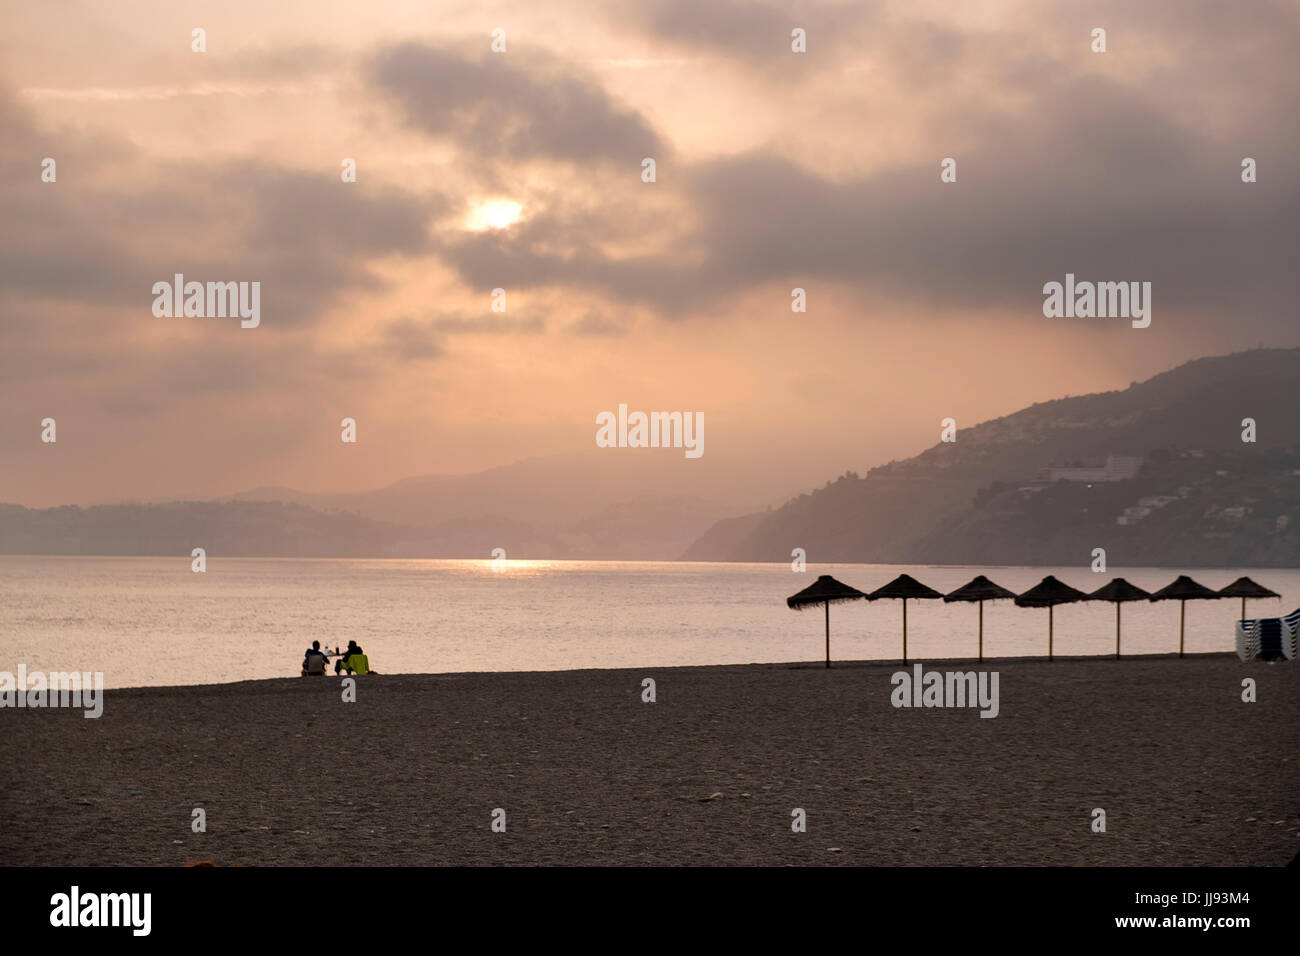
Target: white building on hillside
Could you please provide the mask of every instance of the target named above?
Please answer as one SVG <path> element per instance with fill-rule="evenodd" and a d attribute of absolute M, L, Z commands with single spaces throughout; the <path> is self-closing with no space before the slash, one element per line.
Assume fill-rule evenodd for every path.
<path fill-rule="evenodd" d="M 1110 482 L 1128 479 L 1137 475 L 1143 460 L 1141 456 L 1109 456 L 1104 464 L 1079 467 L 1050 467 L 1044 470 L 1043 477 L 1049 481 L 1067 480 L 1081 482 Z"/>

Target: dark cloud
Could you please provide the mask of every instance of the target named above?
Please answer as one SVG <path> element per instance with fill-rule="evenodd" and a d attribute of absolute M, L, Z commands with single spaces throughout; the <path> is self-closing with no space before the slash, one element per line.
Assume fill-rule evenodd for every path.
<path fill-rule="evenodd" d="M 534 316 L 522 319 L 501 313 L 488 313 L 480 316 L 456 315 L 442 315 L 428 320 L 428 326 L 435 332 L 448 334 L 500 335 L 537 334 L 545 331 L 546 326 L 544 316 Z"/>
<path fill-rule="evenodd" d="M 527 230 L 505 233 L 445 237 L 438 254 L 457 269 L 465 283 L 480 288 L 489 288 L 503 276 L 509 276 L 511 288 L 580 286 L 625 300 L 642 302 L 666 311 L 704 305 L 701 294 L 711 298 L 727 292 L 732 280 L 723 276 L 710 294 L 702 287 L 703 274 L 697 266 L 676 262 L 672 251 L 632 258 L 615 258 L 602 251 L 598 246 L 568 232 L 563 223 L 536 222 Z M 556 250 L 557 244 L 570 247 L 562 252 Z"/>
<path fill-rule="evenodd" d="M 855 178 L 832 181 L 771 152 L 760 150 L 677 169 L 672 189 L 701 225 L 684 239 L 653 254 L 618 258 L 603 252 L 599 230 L 541 216 L 515 231 L 445 238 L 441 253 L 472 285 L 487 286 L 507 274 L 516 286 L 584 286 L 618 300 L 648 304 L 664 315 L 699 314 L 715 301 L 776 281 L 800 286 L 817 280 L 858 290 L 865 312 L 878 296 L 955 314 L 993 307 L 1027 319 L 1040 314 L 1042 285 L 1072 272 L 1082 279 L 1151 281 L 1156 309 L 1247 316 L 1261 332 L 1294 323 L 1295 263 L 1300 256 L 1300 183 L 1285 172 L 1300 143 L 1295 124 L 1274 123 L 1232 140 L 1174 118 L 1133 86 L 1099 75 L 1032 68 L 1030 59 L 1018 77 L 1031 101 L 1015 112 L 989 110 L 960 120 L 952 138 L 974 144 L 957 151 L 958 183 L 939 182 L 940 151 Z M 1239 163 L 1248 154 L 1260 162 L 1260 183 L 1242 184 Z M 1276 116 L 1296 116 L 1295 96 L 1272 102 Z"/>
<path fill-rule="evenodd" d="M 615 24 L 633 23 L 656 37 L 692 49 L 763 62 L 792 56 L 792 29 L 801 28 L 805 31 L 808 52 L 790 65 L 814 69 L 826 65 L 829 53 L 861 51 L 860 36 L 878 20 L 883 5 L 877 2 L 848 3 L 768 0 L 714 0 L 705 4 L 694 0 L 631 0 L 606 5 L 605 12 Z"/>
<path fill-rule="evenodd" d="M 427 133 L 451 138 L 464 153 L 477 158 L 550 159 L 582 163 L 613 162 L 638 168 L 644 156 L 664 157 L 668 148 L 638 111 L 619 106 L 594 79 L 575 72 L 572 64 L 538 52 L 485 53 L 473 60 L 449 49 L 402 43 L 382 50 L 371 58 L 366 71 L 375 85 L 398 105 L 408 124 Z"/>
<path fill-rule="evenodd" d="M 507 336 L 543 334 L 546 330 L 545 317 L 539 315 L 521 319 L 503 313 L 488 313 L 476 316 L 460 313 L 450 313 L 419 319 L 406 316 L 389 323 L 384 330 L 384 349 L 405 361 L 441 358 L 447 352 L 443 341 L 448 337 L 462 335 L 487 336 Z"/>
<path fill-rule="evenodd" d="M 39 130 L 13 99 L 0 94 L 0 115 L 12 123 L 0 149 L 0 205 L 5 211 L 6 226 L 0 238 L 0 285 L 8 296 L 31 301 L 74 301 L 135 309 L 151 321 L 152 285 L 179 272 L 196 281 L 260 281 L 262 325 L 294 325 L 314 318 L 345 290 L 377 287 L 370 260 L 393 254 L 419 254 L 429 248 L 428 225 L 448 204 L 439 196 L 422 196 L 341 182 L 338 169 L 297 170 L 251 160 L 214 164 L 180 164 L 146 168 L 117 166 L 122 154 L 105 159 L 74 138 Z M 46 154 L 57 160 L 57 182 L 40 182 L 40 158 Z"/>
<path fill-rule="evenodd" d="M 939 183 L 939 155 L 848 182 L 829 182 L 769 156 L 752 155 L 725 160 L 699 169 L 691 192 L 705 212 L 706 281 L 723 281 L 733 289 L 780 277 L 830 279 L 956 310 L 995 305 L 1031 313 L 1041 304 L 1041 283 L 1070 272 L 1089 277 L 1153 281 L 1161 305 L 1188 308 L 1252 308 L 1278 311 L 1295 293 L 1286 263 L 1296 259 L 1300 193 L 1295 180 L 1279 177 L 1266 189 L 1240 183 L 1239 157 L 1263 144 L 1229 146 L 1175 124 L 1126 89 L 1094 76 L 1049 87 L 1023 119 L 1013 124 L 991 123 L 983 145 L 957 155 L 958 183 Z M 1272 167 L 1291 151 L 1280 143 L 1261 161 Z"/>
<path fill-rule="evenodd" d="M 339 182 L 337 167 L 293 169 L 257 160 L 143 165 L 128 140 L 42 127 L 24 105 L 0 89 L 0 208 L 6 220 L 0 239 L 0 369 L 17 379 L 35 368 L 96 370 L 108 356 L 143 368 L 146 380 L 180 392 L 249 388 L 291 354 L 241 343 L 275 328 L 301 329 L 352 292 L 382 285 L 371 264 L 384 256 L 438 254 L 472 288 L 554 288 L 591 293 L 604 309 L 557 328 L 575 337 L 616 334 L 618 304 L 646 305 L 666 317 L 706 314 L 717 302 L 772 283 L 847 290 L 868 314 L 881 302 L 924 307 L 939 317 L 992 308 L 1031 319 L 1039 313 L 1042 283 L 1064 277 L 1151 280 L 1158 317 L 1169 308 L 1206 313 L 1230 335 L 1259 336 L 1294 327 L 1300 186 L 1293 175 L 1300 101 L 1290 64 L 1300 21 L 1294 6 L 1266 2 L 1239 18 L 1212 0 L 1176 5 L 1103 4 L 1116 58 L 1147 56 L 1149 72 L 1102 71 L 1079 40 L 1077 59 L 1056 60 L 1062 34 L 1085 36 L 1089 19 L 1068 4 L 1051 5 L 1009 27 L 976 36 L 942 23 L 884 17 L 877 5 L 658 2 L 608 8 L 664 43 L 731 54 L 756 80 L 773 77 L 772 58 L 788 57 L 791 26 L 809 29 L 808 71 L 857 56 L 907 84 L 931 143 L 895 165 L 837 178 L 817 174 L 773 146 L 694 163 L 665 161 L 653 188 L 638 182 L 641 156 L 672 157 L 669 143 L 637 109 L 620 104 L 572 62 L 525 47 L 470 58 L 447 48 L 407 44 L 383 48 L 363 61 L 363 75 L 414 129 L 456 145 L 471 180 L 503 182 L 522 159 L 571 162 L 579 183 L 554 181 L 550 195 L 512 228 L 474 233 L 429 227 L 453 207 L 444 197 Z M 177 363 L 177 375 L 163 374 L 167 356 L 134 356 L 111 349 L 112 326 L 74 333 L 48 321 L 48 308 L 114 306 L 152 324 L 151 306 L 151 284 L 178 271 L 193 279 L 262 281 L 262 330 L 230 329 L 239 345 L 214 351 L 208 372 Z M 489 314 L 401 320 L 382 330 L 380 352 L 420 360 L 439 359 L 452 335 L 538 335 L 546 320 Z M 329 70 L 334 51 L 306 48 L 240 53 L 254 75 L 290 78 Z M 1234 106 L 1226 121 L 1201 122 L 1191 100 L 1173 110 L 1185 86 Z M 626 240 L 663 231 L 668 223 L 681 231 L 653 252 L 614 252 L 654 245 Z M 937 162 L 947 154 L 958 160 L 958 183 L 940 184 Z M 1241 184 L 1238 164 L 1246 154 L 1259 160 L 1259 183 Z M 40 183 L 39 160 L 49 154 L 59 161 L 59 183 Z M 338 373 L 364 377 L 369 359 L 363 355 Z"/>
<path fill-rule="evenodd" d="M 157 417 L 181 402 L 274 403 L 270 396 L 297 389 L 297 394 L 317 395 L 376 377 L 389 358 L 372 350 L 334 351 L 321 343 L 315 320 L 350 293 L 382 285 L 371 263 L 395 255 L 420 255 L 429 249 L 428 224 L 446 208 L 442 199 L 341 182 L 337 166 L 305 171 L 261 161 L 146 163 L 123 141 L 38 126 L 31 110 L 0 89 L 0 117 L 8 134 L 0 142 L 0 206 L 6 223 L 0 237 L 0 378 L 14 386 L 13 400 L 93 409 L 128 418 Z M 240 328 L 238 319 L 160 318 L 152 315 L 153 282 L 168 281 L 178 271 L 190 280 L 260 281 L 262 325 L 254 330 Z M 40 159 L 48 154 L 58 161 L 57 183 L 40 181 Z"/>
<path fill-rule="evenodd" d="M 445 353 L 445 349 L 427 324 L 409 318 L 405 318 L 389 323 L 384 330 L 384 347 L 389 353 L 403 361 L 426 361 L 442 357 Z"/>

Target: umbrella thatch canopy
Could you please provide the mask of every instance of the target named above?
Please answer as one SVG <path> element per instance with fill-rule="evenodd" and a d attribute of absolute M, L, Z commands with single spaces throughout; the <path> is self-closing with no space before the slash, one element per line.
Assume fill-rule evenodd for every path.
<path fill-rule="evenodd" d="M 820 604 L 825 605 L 826 621 L 826 667 L 830 668 L 829 615 L 829 607 L 831 603 L 863 599 L 869 599 L 867 594 L 841 582 L 829 575 L 820 575 L 814 583 L 787 599 L 787 605 L 792 609 L 799 610 Z"/>
<path fill-rule="evenodd" d="M 1016 597 L 1015 593 L 996 584 L 983 575 L 979 575 L 963 586 L 947 594 L 943 598 L 945 602 L 963 601 L 979 603 L 979 658 L 982 662 L 983 604 L 985 600 L 1012 599 Z"/>
<path fill-rule="evenodd" d="M 1085 600 L 1092 601 L 1096 600 L 1109 601 L 1115 604 L 1116 610 L 1116 658 L 1120 659 L 1121 609 L 1122 603 L 1146 599 L 1151 596 L 1148 592 L 1134 585 L 1122 578 L 1115 578 L 1106 585 L 1093 592 L 1086 595 Z"/>
<path fill-rule="evenodd" d="M 1049 574 L 1037 585 L 1015 598 L 1015 605 L 1023 607 L 1047 607 L 1049 611 L 1049 660 L 1053 660 L 1053 612 L 1056 605 L 1076 602 L 1085 599 L 1084 593 L 1060 581 Z"/>
<path fill-rule="evenodd" d="M 1238 597 L 1242 599 L 1241 610 L 1241 619 L 1245 620 L 1246 598 L 1265 598 L 1269 597 L 1280 598 L 1279 594 L 1259 584 L 1248 577 L 1241 577 L 1217 592 L 1220 597 Z"/>
<path fill-rule="evenodd" d="M 1175 581 L 1150 595 L 1149 600 L 1153 602 L 1164 600 L 1180 600 L 1180 643 L 1179 654 L 1180 658 L 1184 656 L 1185 619 L 1185 606 L 1187 600 L 1212 599 L 1223 597 L 1220 593 L 1202 585 L 1185 575 L 1180 575 Z"/>
<path fill-rule="evenodd" d="M 868 595 L 869 600 L 888 599 L 901 599 L 903 603 L 903 662 L 907 663 L 907 599 L 935 599 L 944 597 L 941 593 L 925 585 L 906 574 L 900 574 L 897 578 Z"/>

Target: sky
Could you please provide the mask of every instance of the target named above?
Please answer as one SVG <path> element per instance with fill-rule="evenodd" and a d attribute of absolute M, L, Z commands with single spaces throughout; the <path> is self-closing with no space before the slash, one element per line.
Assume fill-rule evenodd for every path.
<path fill-rule="evenodd" d="M 598 414 L 619 407 L 704 413 L 707 458 L 741 498 L 788 486 L 790 494 L 934 445 L 945 417 L 969 425 L 1051 398 L 1125 387 L 1190 359 L 1260 346 L 1300 346 L 1297 312 L 1300 4 L 1179 0 L 1140 3 L 708 2 L 160 2 L 6 4 L 0 45 L 0 501 L 36 506 L 221 495 L 270 484 L 317 492 L 373 489 L 412 475 L 468 473 L 531 457 L 592 451 Z M 1065 278 L 1152 283 L 1152 323 L 1044 317 L 1042 285 Z M 261 322 L 154 315 L 153 283 L 186 280 L 261 282 Z M 342 418 L 356 419 L 357 443 L 340 441 Z M 1256 160 L 1257 182 L 1242 183 L 1242 158 Z M 791 311 L 791 289 L 805 289 L 807 312 Z M 43 419 L 56 419 L 57 442 L 41 442 Z M 940 181 L 943 159 L 956 160 L 956 182 Z M 680 454 L 672 450 L 607 449 L 606 454 Z M 791 51 L 793 29 L 806 31 L 806 53 Z M 1106 30 L 1106 52 L 1092 51 L 1096 27 Z M 55 182 L 41 180 L 45 157 L 55 159 Z M 655 182 L 643 182 L 643 159 L 655 159 Z M 355 160 L 356 182 L 343 182 L 343 160 Z"/>

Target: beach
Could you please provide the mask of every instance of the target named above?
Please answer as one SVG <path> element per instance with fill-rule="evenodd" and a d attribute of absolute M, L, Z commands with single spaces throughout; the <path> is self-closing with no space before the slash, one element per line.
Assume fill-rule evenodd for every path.
<path fill-rule="evenodd" d="M 1284 865 L 1300 851 L 1300 668 L 1216 656 L 924 662 L 925 671 L 998 671 L 998 716 L 984 719 L 975 707 L 897 708 L 890 703 L 899 662 L 815 663 L 421 675 L 371 675 L 356 679 L 356 702 L 344 703 L 338 677 L 108 690 L 101 718 L 87 720 L 79 709 L 5 710 L 0 862 L 6 865 L 422 865 Z M 1257 703 L 1242 702 L 1242 679 L 1255 679 Z M 791 832 L 794 809 L 806 813 L 806 832 Z M 195 808 L 203 810 L 207 832 L 192 832 Z M 1096 808 L 1105 810 L 1105 832 L 1092 831 Z M 505 832 L 493 832 L 493 811 L 504 810 Z M 645 678 L 654 680 L 655 702 L 643 702 Z"/>

